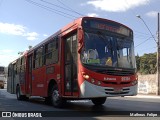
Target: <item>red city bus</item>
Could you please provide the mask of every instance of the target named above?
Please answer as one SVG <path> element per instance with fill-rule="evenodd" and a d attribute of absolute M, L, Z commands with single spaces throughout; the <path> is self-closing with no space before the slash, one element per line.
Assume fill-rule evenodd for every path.
<path fill-rule="evenodd" d="M 44 97 L 46 102 L 52 103 L 53 106 L 58 107 L 62 106 L 65 101 L 69 99 L 90 99 L 96 105 L 100 105 L 105 103 L 107 97 L 122 96 L 132 96 L 137 94 L 137 80 L 135 60 L 134 50 L 133 33 L 131 29 L 124 25 L 117 22 L 105 19 L 92 17 L 83 17 L 74 21 L 63 28 L 25 53 L 19 58 L 13 62 L 9 64 L 8 71 L 8 82 L 7 91 L 11 93 L 17 93 L 17 100 L 23 100 L 32 96 L 39 96 Z"/>

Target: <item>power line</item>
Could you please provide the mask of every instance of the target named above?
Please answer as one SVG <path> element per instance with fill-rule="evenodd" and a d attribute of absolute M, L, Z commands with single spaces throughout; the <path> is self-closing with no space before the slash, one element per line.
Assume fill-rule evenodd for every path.
<path fill-rule="evenodd" d="M 144 38 L 152 36 L 146 33 L 138 32 L 135 31 L 134 35 L 135 33 L 134 37 L 139 38 Z M 156 37 L 155 35 L 154 37 Z"/>
<path fill-rule="evenodd" d="M 58 5 L 54 4 L 53 3 L 42 0 L 39 0 L 50 5 L 52 5 L 59 8 L 69 11 L 75 13 L 79 15 L 83 15 L 71 9 L 65 8 Z M 59 0 L 59 2 L 60 2 L 60 1 Z"/>
<path fill-rule="evenodd" d="M 47 10 L 51 12 L 53 12 L 57 14 L 70 19 L 77 18 L 77 17 L 66 13 L 55 9 L 49 7 L 38 3 L 36 2 L 31 1 L 33 0 L 24 0 L 31 4 L 35 5 L 39 7 Z M 65 14 L 65 15 L 64 16 L 64 14 Z M 66 15 L 67 15 L 67 16 L 66 17 Z"/>
<path fill-rule="evenodd" d="M 151 48 L 142 49 L 141 52 L 149 49 L 149 50 L 157 48 L 155 47 L 149 47 Z"/>
<path fill-rule="evenodd" d="M 74 10 L 68 6 L 64 4 L 64 3 L 59 0 L 57 0 L 58 2 L 73 12 L 79 14 L 80 16 L 84 16 L 84 15 Z"/>
<path fill-rule="evenodd" d="M 150 37 L 147 39 L 135 46 L 135 48 L 146 42 L 153 37 Z"/>
<path fill-rule="evenodd" d="M 36 2 L 33 2 L 32 0 L 25 0 L 29 2 L 30 1 L 30 3 L 34 4 L 35 5 L 39 5 L 39 7 L 47 8 L 47 9 L 55 12 L 56 14 L 57 12 L 60 13 L 62 15 L 63 14 L 76 18 L 77 18 L 77 17 L 67 13 L 54 9 L 44 5 L 40 4 Z"/>
<path fill-rule="evenodd" d="M 135 33 L 134 38 L 145 39 L 147 37 L 149 36 L 146 36 L 142 35 L 136 34 Z"/>
<path fill-rule="evenodd" d="M 136 15 L 137 17 L 137 18 L 141 19 L 144 24 L 150 33 L 157 45 L 158 45 L 158 44 L 154 36 L 146 23 L 143 19 L 143 17 L 142 19 L 140 15 Z"/>
<path fill-rule="evenodd" d="M 138 30 L 134 30 L 134 31 L 136 34 L 140 34 L 146 36 L 150 36 L 150 34 L 145 33 L 137 31 Z"/>
<path fill-rule="evenodd" d="M 57 14 L 67 18 L 72 19 L 72 18 L 64 15 L 55 11 L 54 11 L 50 8 L 48 8 L 48 7 L 37 3 L 30 0 L 24 0 L 31 4 L 35 5 L 46 10 Z"/>

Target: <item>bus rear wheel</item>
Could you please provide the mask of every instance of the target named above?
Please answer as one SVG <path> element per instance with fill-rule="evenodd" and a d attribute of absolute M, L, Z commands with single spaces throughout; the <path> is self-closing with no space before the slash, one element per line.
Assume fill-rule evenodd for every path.
<path fill-rule="evenodd" d="M 55 107 L 63 107 L 63 106 L 65 102 L 65 101 L 61 96 L 60 98 L 58 87 L 57 85 L 54 85 L 51 90 L 51 104 Z"/>
<path fill-rule="evenodd" d="M 95 98 L 91 99 L 94 104 L 97 105 L 101 105 L 105 103 L 106 99 L 106 97 L 102 97 L 100 98 Z"/>
<path fill-rule="evenodd" d="M 16 92 L 17 100 L 28 100 L 29 98 L 24 95 L 21 95 L 20 88 L 18 85 L 16 88 Z"/>

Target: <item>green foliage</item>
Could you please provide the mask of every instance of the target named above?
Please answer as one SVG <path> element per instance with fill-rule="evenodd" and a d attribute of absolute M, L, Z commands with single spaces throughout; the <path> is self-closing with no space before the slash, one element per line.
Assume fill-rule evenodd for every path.
<path fill-rule="evenodd" d="M 148 53 L 150 54 L 145 54 L 142 56 L 137 55 L 136 58 L 137 71 L 142 74 L 155 74 L 157 70 L 157 65 L 156 67 L 157 60 L 156 55 L 157 57 L 156 53 Z"/>

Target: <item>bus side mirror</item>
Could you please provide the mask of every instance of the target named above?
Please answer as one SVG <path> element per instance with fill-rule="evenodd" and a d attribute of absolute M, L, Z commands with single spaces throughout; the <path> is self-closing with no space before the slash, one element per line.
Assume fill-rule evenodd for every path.
<path fill-rule="evenodd" d="M 78 49 L 78 53 L 80 53 L 84 45 L 84 34 L 81 26 L 80 28 L 79 26 L 78 31 L 78 44 L 79 42 Z"/>

